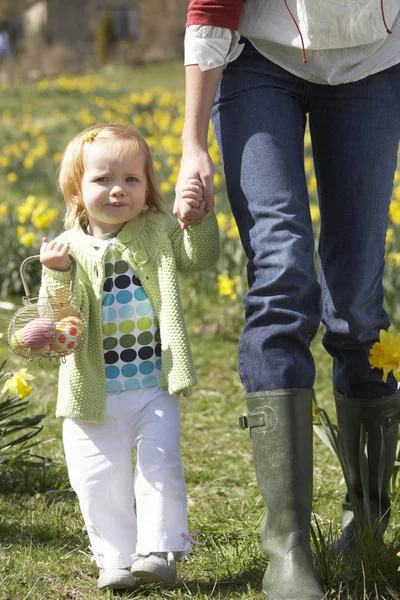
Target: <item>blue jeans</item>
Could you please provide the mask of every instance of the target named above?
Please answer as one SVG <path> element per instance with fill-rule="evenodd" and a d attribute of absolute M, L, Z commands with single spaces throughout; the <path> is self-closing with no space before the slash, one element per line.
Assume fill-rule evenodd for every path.
<path fill-rule="evenodd" d="M 239 345 L 239 370 L 246 392 L 295 388 L 312 389 L 315 378 L 315 367 L 309 346 L 322 321 L 325 325 L 324 346 L 333 358 L 333 386 L 336 391 L 351 397 L 374 398 L 392 394 L 397 388 L 393 375 L 383 384 L 381 371 L 370 367 L 368 357 L 371 346 L 379 337 L 379 330 L 389 328 L 389 319 L 383 308 L 383 279 L 386 230 L 400 135 L 400 64 L 357 82 L 334 86 L 313 84 L 295 76 L 264 58 L 247 41 L 242 54 L 224 70 L 212 114 L 212 120 L 225 170 L 228 195 L 248 260 L 248 293 L 244 299 L 245 324 Z M 308 114 L 321 214 L 321 230 L 318 250 L 319 276 L 315 273 L 314 242 L 304 166 L 304 134 Z"/>

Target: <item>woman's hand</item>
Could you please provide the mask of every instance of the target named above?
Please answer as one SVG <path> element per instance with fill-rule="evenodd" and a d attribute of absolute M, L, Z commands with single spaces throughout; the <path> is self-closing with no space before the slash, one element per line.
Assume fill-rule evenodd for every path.
<path fill-rule="evenodd" d="M 47 267 L 59 271 L 68 271 L 71 265 L 71 261 L 69 255 L 69 245 L 58 241 L 50 241 L 45 236 L 42 240 L 42 244 L 40 250 L 40 262 Z"/>

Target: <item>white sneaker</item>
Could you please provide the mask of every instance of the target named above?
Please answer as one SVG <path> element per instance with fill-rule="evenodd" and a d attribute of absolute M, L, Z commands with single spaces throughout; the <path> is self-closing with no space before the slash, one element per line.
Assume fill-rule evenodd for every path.
<path fill-rule="evenodd" d="M 107 589 L 113 589 L 118 590 L 131 589 L 135 587 L 136 581 L 135 577 L 132 576 L 129 568 L 122 569 L 100 569 L 100 575 L 98 579 L 98 589 L 102 590 Z"/>
<path fill-rule="evenodd" d="M 138 554 L 134 556 L 131 571 L 132 575 L 144 581 L 151 582 L 159 582 L 171 584 L 175 583 L 177 579 L 176 564 L 173 552 L 158 552 L 145 555 Z"/>

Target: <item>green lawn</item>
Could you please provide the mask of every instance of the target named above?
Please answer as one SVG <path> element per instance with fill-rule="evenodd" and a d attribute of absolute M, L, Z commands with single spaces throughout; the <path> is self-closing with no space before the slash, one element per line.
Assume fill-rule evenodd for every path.
<path fill-rule="evenodd" d="M 256 487 L 249 434 L 237 428 L 237 417 L 245 408 L 243 393 L 236 368 L 236 347 L 241 325 L 241 307 L 219 299 L 211 309 L 200 311 L 207 301 L 204 296 L 189 318 L 189 327 L 200 383 L 193 397 L 182 400 L 183 439 L 182 448 L 187 480 L 190 530 L 200 529 L 202 546 L 195 546 L 193 552 L 180 564 L 180 581 L 174 588 L 142 587 L 125 598 L 238 598 L 242 599 L 261 598 L 260 583 L 267 561 L 259 546 L 258 532 L 263 506 Z M 5 478 L 0 499 L 0 552 L 1 600 L 101 599 L 107 595 L 96 591 L 96 569 L 90 561 L 88 542 L 75 495 L 69 490 L 60 437 L 60 422 L 54 418 L 56 386 L 56 364 L 43 362 L 28 368 L 36 377 L 31 398 L 31 412 L 48 412 L 41 439 L 53 439 L 41 451 L 61 463 L 59 467 L 12 474 L 12 482 Z M 386 552 L 383 574 L 376 572 L 376 565 L 370 565 L 370 573 L 366 572 L 367 594 L 363 590 L 363 572 L 360 564 L 349 568 L 333 562 L 327 572 L 322 570 L 330 598 L 398 598 L 394 593 L 383 596 L 383 576 L 387 579 L 392 589 L 400 589 L 400 581 L 396 576 L 395 546 Z M 314 508 L 316 517 L 329 541 L 330 530 L 338 527 L 340 516 L 340 500 L 344 490 L 337 461 L 315 436 L 315 457 Z M 319 373 L 316 388 L 319 404 L 333 414 L 329 380 L 330 362 L 322 349 L 319 336 L 313 345 Z M 398 536 L 400 501 L 394 497 L 394 516 L 388 539 Z M 9 369 L 14 370 L 22 366 L 19 358 L 7 351 Z M 0 318 L 0 330 L 4 331 L 10 313 L 3 312 Z M 375 582 L 379 590 L 379 596 L 374 593 Z"/>

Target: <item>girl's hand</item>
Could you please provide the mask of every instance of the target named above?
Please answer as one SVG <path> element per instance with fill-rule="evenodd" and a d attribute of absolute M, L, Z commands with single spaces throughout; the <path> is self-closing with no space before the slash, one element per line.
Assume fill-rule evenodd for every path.
<path fill-rule="evenodd" d="M 202 182 L 198 179 L 192 178 L 187 180 L 185 185 L 181 188 L 181 198 L 182 202 L 181 205 L 183 209 L 187 207 L 186 217 L 190 220 L 190 225 L 199 225 L 206 212 L 206 204 L 204 198 L 204 191 Z"/>
<path fill-rule="evenodd" d="M 213 183 L 213 165 L 208 153 L 199 149 L 185 152 L 182 158 L 180 171 L 176 187 L 176 194 L 173 213 L 178 219 L 182 229 L 186 229 L 190 225 L 198 225 L 207 212 L 211 210 L 214 204 Z M 202 186 L 202 201 L 198 204 L 198 199 L 199 191 L 194 192 L 195 197 L 193 198 L 183 197 L 184 191 L 186 189 L 186 197 L 193 191 L 188 189 L 191 185 Z"/>
<path fill-rule="evenodd" d="M 40 262 L 47 267 L 59 271 L 68 271 L 71 265 L 71 261 L 69 257 L 69 245 L 58 241 L 50 241 L 45 236 L 42 240 L 42 244 L 40 250 Z"/>

